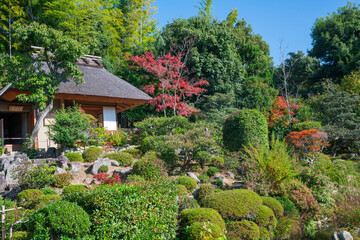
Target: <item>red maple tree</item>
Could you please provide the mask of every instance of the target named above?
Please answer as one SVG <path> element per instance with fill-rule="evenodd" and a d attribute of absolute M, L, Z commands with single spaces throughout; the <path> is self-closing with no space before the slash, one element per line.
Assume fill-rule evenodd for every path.
<path fill-rule="evenodd" d="M 163 56 L 155 58 L 153 52 L 147 52 L 146 54 L 128 57 L 128 59 L 156 77 L 160 81 L 153 84 L 142 86 L 143 90 L 154 97 L 149 103 L 156 106 L 156 111 L 161 112 L 166 116 L 166 109 L 171 108 L 174 115 L 188 116 L 198 112 L 199 111 L 187 104 L 187 98 L 194 95 L 199 95 L 207 90 L 199 86 L 204 86 L 209 85 L 209 82 L 203 79 L 191 79 L 184 74 L 186 68 L 185 64 L 181 61 L 182 55 L 180 53 L 174 56 L 169 53 Z"/>
<path fill-rule="evenodd" d="M 292 103 L 288 103 L 282 96 L 278 96 L 273 102 L 273 106 L 270 111 L 270 115 L 269 113 L 267 117 L 268 119 L 268 123 L 269 127 L 279 126 L 283 127 L 288 126 L 291 122 L 295 122 L 299 121 L 295 118 L 296 112 L 300 107 L 301 106 Z"/>
<path fill-rule="evenodd" d="M 316 129 L 311 129 L 309 130 L 304 130 L 300 132 L 291 132 L 289 135 L 285 136 L 286 141 L 294 146 L 296 150 L 305 155 L 305 156 L 309 153 L 313 153 L 320 152 L 325 146 L 329 146 L 329 142 L 327 141 L 328 137 L 327 133 L 325 132 L 320 131 Z"/>

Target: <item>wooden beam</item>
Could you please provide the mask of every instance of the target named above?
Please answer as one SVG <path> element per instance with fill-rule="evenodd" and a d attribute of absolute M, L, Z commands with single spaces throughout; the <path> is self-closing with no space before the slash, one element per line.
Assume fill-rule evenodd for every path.
<path fill-rule="evenodd" d="M 11 101 L 9 102 L 16 100 L 16 97 L 21 94 L 28 93 L 25 91 L 16 89 L 12 88 L 8 90 L 0 97 L 3 99 L 7 101 Z"/>

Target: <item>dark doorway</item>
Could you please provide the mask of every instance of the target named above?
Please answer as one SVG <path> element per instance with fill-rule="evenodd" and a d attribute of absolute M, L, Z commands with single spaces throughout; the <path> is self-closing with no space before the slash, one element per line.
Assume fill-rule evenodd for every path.
<path fill-rule="evenodd" d="M 26 135 L 28 132 L 28 113 L 15 113 L 8 112 L 4 113 L 0 113 L 0 133 L 0 137 L 4 139 L 4 145 L 11 144 L 15 145 L 16 144 L 22 144 L 24 143 L 26 139 Z"/>

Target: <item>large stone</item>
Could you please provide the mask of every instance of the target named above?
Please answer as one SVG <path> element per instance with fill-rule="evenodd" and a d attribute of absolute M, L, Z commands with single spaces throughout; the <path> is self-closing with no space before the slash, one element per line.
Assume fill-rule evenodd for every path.
<path fill-rule="evenodd" d="M 111 166 L 111 162 L 109 158 L 101 158 L 103 159 L 98 159 L 95 161 L 94 161 L 91 171 L 91 173 L 95 175 L 96 174 L 98 174 L 99 168 L 103 165 L 108 166 L 109 169 Z"/>
<path fill-rule="evenodd" d="M 55 170 L 54 174 L 56 175 L 66 173 L 66 170 L 62 168 L 57 167 Z"/>
<path fill-rule="evenodd" d="M 187 175 L 192 178 L 198 183 L 200 183 L 201 182 L 195 174 L 191 172 L 187 172 Z"/>
<path fill-rule="evenodd" d="M 62 168 L 66 168 L 68 165 L 70 161 L 69 160 L 66 156 L 62 155 L 60 155 L 57 159 L 56 163 L 58 167 Z"/>
<path fill-rule="evenodd" d="M 235 179 L 236 175 L 232 172 L 231 171 L 227 171 L 224 173 L 226 177 L 231 179 Z"/>
<path fill-rule="evenodd" d="M 23 190 L 19 187 L 16 187 L 11 190 L 5 193 L 4 198 L 7 198 L 13 201 L 16 200 L 17 195 Z"/>
<path fill-rule="evenodd" d="M 57 158 L 58 154 L 58 150 L 56 148 L 52 147 L 48 148 L 45 154 L 45 157 L 48 158 Z"/>
<path fill-rule="evenodd" d="M 119 167 L 120 166 L 118 162 L 115 160 L 110 160 L 111 165 L 114 166 Z"/>
<path fill-rule="evenodd" d="M 347 231 L 343 230 L 342 231 L 336 232 L 333 234 L 332 239 L 333 240 L 353 240 L 353 239 L 352 235 Z"/>
<path fill-rule="evenodd" d="M 113 176 L 116 175 L 120 176 L 121 182 L 124 182 L 122 183 L 126 182 L 128 176 L 132 174 L 132 171 L 130 170 L 125 170 L 115 169 L 113 172 Z"/>
<path fill-rule="evenodd" d="M 0 192 L 4 192 L 6 188 L 7 184 L 6 181 L 6 177 L 4 172 L 0 172 Z"/>
<path fill-rule="evenodd" d="M 80 172 L 82 169 L 82 163 L 80 162 L 69 162 L 70 168 L 70 172 L 76 173 L 74 172 Z"/>

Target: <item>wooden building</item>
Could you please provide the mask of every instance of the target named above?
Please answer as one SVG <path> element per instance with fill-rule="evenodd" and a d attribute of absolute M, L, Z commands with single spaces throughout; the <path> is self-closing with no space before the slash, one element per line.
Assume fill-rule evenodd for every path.
<path fill-rule="evenodd" d="M 84 73 L 83 77 L 85 84 L 77 85 L 72 81 L 64 82 L 59 85 L 58 92 L 55 97 L 53 110 L 46 117 L 38 135 L 36 140 L 37 148 L 44 149 L 57 146 L 48 139 L 47 133 L 49 124 L 52 124 L 55 111 L 59 109 L 63 106 L 67 107 L 75 103 L 80 104 L 82 109 L 87 113 L 92 115 L 106 128 L 111 131 L 117 130 L 119 126 L 118 121 L 118 113 L 126 110 L 146 103 L 152 98 L 142 91 L 104 69 L 99 57 L 86 56 L 77 60 L 78 68 Z M 13 88 L 9 84 L 0 90 L 0 138 L 3 139 L 5 148 L 10 152 L 15 151 L 20 151 L 26 139 L 26 135 L 31 133 L 35 123 L 33 104 L 27 103 L 22 103 L 17 101 L 17 96 L 25 91 L 23 91 Z"/>

